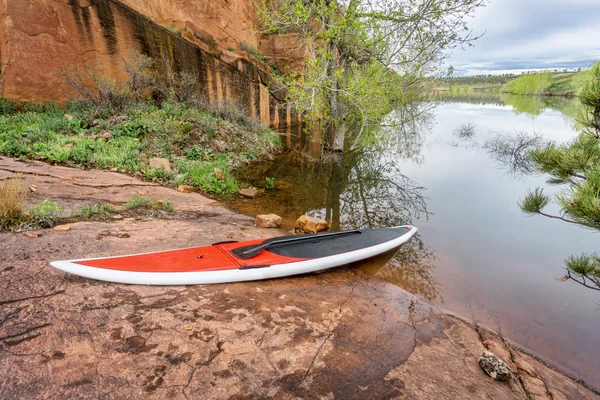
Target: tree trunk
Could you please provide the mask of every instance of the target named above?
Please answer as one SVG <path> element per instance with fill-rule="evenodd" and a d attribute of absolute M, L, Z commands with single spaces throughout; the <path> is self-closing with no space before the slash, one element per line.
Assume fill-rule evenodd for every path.
<path fill-rule="evenodd" d="M 344 56 L 336 53 L 336 61 L 337 67 L 343 70 L 341 81 L 336 77 L 334 90 L 332 96 L 332 118 L 334 127 L 334 131 L 332 147 L 333 151 L 343 151 L 346 137 L 347 126 L 345 118 L 346 116 L 345 101 L 340 97 L 339 92 L 340 88 L 347 87 L 348 79 L 348 73 L 346 60 Z"/>

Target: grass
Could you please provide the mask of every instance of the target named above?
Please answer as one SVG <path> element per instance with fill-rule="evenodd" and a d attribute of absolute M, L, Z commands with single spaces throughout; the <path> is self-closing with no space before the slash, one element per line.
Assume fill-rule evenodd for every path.
<path fill-rule="evenodd" d="M 57 224 L 63 209 L 56 202 L 45 200 L 26 209 L 27 190 L 24 188 L 22 175 L 12 178 L 5 178 L 0 186 L 0 231 L 16 231 L 25 228 L 50 228 Z"/>
<path fill-rule="evenodd" d="M 558 96 L 573 97 L 578 96 L 581 90 L 585 85 L 591 79 L 589 70 L 574 72 L 545 72 L 517 75 L 512 74 L 494 75 L 487 75 L 460 77 L 452 77 L 441 80 L 441 89 L 445 96 L 455 96 L 466 95 L 482 91 L 500 91 L 506 93 L 522 95 L 545 96 Z"/>
<path fill-rule="evenodd" d="M 116 168 L 168 186 L 187 184 L 200 187 L 208 193 L 221 194 L 232 193 L 237 190 L 237 184 L 230 171 L 245 164 L 271 155 L 281 144 L 277 134 L 237 109 L 224 105 L 199 105 L 191 106 L 173 101 L 165 101 L 159 106 L 149 102 L 133 104 L 120 111 L 116 111 L 80 102 L 68 103 L 64 109 L 54 105 L 35 106 L 2 100 L 0 104 L 0 154 L 22 159 L 38 159 L 53 163 L 90 168 Z M 173 167 L 173 173 L 167 173 L 161 169 L 149 168 L 148 160 L 153 157 L 169 158 Z M 215 182 L 212 171 L 214 167 L 221 168 L 227 175 L 225 182 Z M 69 121 L 64 114 L 72 116 Z"/>
<path fill-rule="evenodd" d="M 18 176 L 15 178 L 5 178 L 0 186 L 0 230 L 9 230 L 22 224 L 26 219 L 25 211 L 26 197 L 27 193 L 23 186 L 23 181 L 22 177 Z"/>
<path fill-rule="evenodd" d="M 182 183 L 186 183 L 192 186 L 201 188 L 205 193 L 215 194 L 236 193 L 239 189 L 238 184 L 231 171 L 228 160 L 226 156 L 220 156 L 215 159 L 211 160 L 181 161 L 177 169 L 181 172 Z M 225 178 L 221 180 L 217 178 L 213 171 L 215 167 L 222 170 Z"/>
<path fill-rule="evenodd" d="M 141 196 L 133 196 L 124 206 L 130 210 L 147 209 L 158 210 L 168 212 L 173 212 L 174 208 L 174 204 L 172 202 L 164 200 L 156 200 L 148 198 Z"/>
<path fill-rule="evenodd" d="M 99 71 L 74 68 L 60 72 L 63 79 L 79 96 L 81 100 L 67 103 L 62 107 L 56 104 L 29 104 L 0 99 L 0 154 L 22 159 L 32 158 L 54 163 L 88 168 L 117 169 L 169 186 L 185 184 L 201 187 L 208 193 L 223 194 L 232 193 L 238 189 L 231 171 L 244 165 L 272 155 L 281 144 L 279 136 L 245 111 L 226 103 L 216 104 L 208 103 L 202 93 L 202 86 L 195 75 L 176 72 L 170 63 L 160 59 L 156 60 L 141 54 L 133 54 L 130 60 L 123 60 L 128 79 L 118 82 L 99 75 Z M 149 167 L 149 160 L 155 157 L 168 159 L 172 166 L 172 173 Z M 220 167 L 227 174 L 226 179 L 216 182 L 212 167 Z M 245 45 L 257 58 L 261 57 L 252 46 Z"/>
<path fill-rule="evenodd" d="M 502 90 L 505 92 L 520 95 L 533 95 L 538 96 L 546 92 L 553 82 L 553 74 L 550 72 L 542 72 L 544 73 L 529 74 L 521 76 L 507 83 Z"/>
<path fill-rule="evenodd" d="M 106 204 L 97 203 L 93 204 L 85 205 L 81 207 L 76 211 L 72 213 L 72 216 L 76 218 L 85 220 L 96 219 L 104 219 L 115 212 L 114 207 L 110 204 Z"/>

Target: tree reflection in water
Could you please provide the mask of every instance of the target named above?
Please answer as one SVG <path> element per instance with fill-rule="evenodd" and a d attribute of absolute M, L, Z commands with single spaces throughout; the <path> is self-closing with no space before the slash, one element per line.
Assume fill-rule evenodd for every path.
<path fill-rule="evenodd" d="M 428 218 L 429 214 L 426 207 L 425 189 L 417 184 L 401 172 L 401 162 L 410 159 L 417 162 L 424 142 L 423 137 L 428 131 L 431 121 L 431 114 L 420 109 L 413 109 L 410 118 L 406 110 L 401 110 L 391 117 L 400 119 L 407 122 L 394 132 L 386 132 L 388 140 L 385 146 L 374 146 L 357 153 L 353 153 L 333 163 L 327 191 L 327 202 L 324 210 L 313 210 L 313 215 L 318 215 L 327 219 L 333 229 L 356 229 L 385 227 L 412 224 L 415 219 Z M 434 277 L 435 262 L 436 258 L 433 251 L 425 246 L 420 235 L 416 234 L 409 242 L 404 244 L 396 254 L 385 255 L 362 265 L 361 269 L 365 272 L 380 278 L 430 300 L 440 297 L 438 285 Z"/>
<path fill-rule="evenodd" d="M 408 161 L 420 163 L 421 151 L 432 123 L 431 104 L 425 104 L 421 107 L 415 106 L 394 112 L 384 121 L 378 131 L 380 139 L 359 151 L 347 152 L 343 157 L 340 153 L 330 157 L 331 163 L 306 163 L 294 152 L 280 155 L 273 163 L 257 165 L 240 171 L 240 178 L 258 187 L 262 187 L 266 176 L 291 183 L 289 189 L 271 191 L 252 200 L 238 199 L 229 204 L 232 208 L 253 215 L 264 213 L 275 213 L 282 216 L 286 229 L 290 229 L 298 215 L 307 214 L 324 218 L 329 222 L 331 230 L 386 227 L 410 224 L 416 219 L 428 217 L 424 189 L 401 172 L 401 164 Z M 433 277 L 435 255 L 423 243 L 418 233 L 411 241 L 403 245 L 395 256 L 391 254 L 361 264 L 360 269 L 428 299 L 434 299 L 439 295 L 437 285 Z M 301 137 L 288 145 L 295 149 L 307 140 Z"/>

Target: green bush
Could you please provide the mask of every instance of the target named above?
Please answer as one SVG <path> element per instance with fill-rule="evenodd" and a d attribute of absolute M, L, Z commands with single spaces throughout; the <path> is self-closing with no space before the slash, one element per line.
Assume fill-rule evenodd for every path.
<path fill-rule="evenodd" d="M 210 161 L 191 161 L 181 160 L 177 166 L 178 172 L 184 176 L 183 181 L 193 186 L 200 187 L 207 193 L 216 194 L 228 194 L 235 193 L 239 190 L 237 182 L 230 172 L 226 157 L 222 156 L 214 160 Z M 217 179 L 213 171 L 215 167 L 222 170 L 225 176 L 223 180 Z"/>
<path fill-rule="evenodd" d="M 89 205 L 85 205 L 80 208 L 72 214 L 73 217 L 86 220 L 91 219 L 103 219 L 107 217 L 114 212 L 114 207 L 110 204 L 106 204 L 96 203 Z"/>
<path fill-rule="evenodd" d="M 172 174 L 165 171 L 164 169 L 160 168 L 149 168 L 143 171 L 143 173 L 145 178 L 151 181 L 156 182 L 168 182 L 170 179 Z"/>
<path fill-rule="evenodd" d="M 174 209 L 174 205 L 172 202 L 165 200 L 155 200 L 141 196 L 133 196 L 125 205 L 126 208 L 134 210 L 137 209 L 146 209 L 161 210 L 167 212 L 172 212 Z"/>
<path fill-rule="evenodd" d="M 41 202 L 40 203 L 29 208 L 28 212 L 33 225 L 44 228 L 49 228 L 55 226 L 63 210 L 63 207 L 59 206 L 56 202 L 50 201 L 46 199 Z"/>
<path fill-rule="evenodd" d="M 134 196 L 124 205 L 125 207 L 130 209 L 147 208 L 152 208 L 152 206 L 154 202 L 152 199 L 141 196 Z"/>

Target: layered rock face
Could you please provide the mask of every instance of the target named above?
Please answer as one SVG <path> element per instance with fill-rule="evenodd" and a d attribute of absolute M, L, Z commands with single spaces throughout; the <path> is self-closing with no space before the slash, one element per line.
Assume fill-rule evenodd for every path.
<path fill-rule="evenodd" d="M 245 39 L 251 45 L 258 43 L 258 39 L 252 28 L 255 23 L 253 3 L 240 0 L 224 1 L 205 1 L 127 0 L 121 1 L 101 0 L 3 0 L 0 5 L 0 97 L 28 101 L 64 101 L 72 94 L 60 75 L 61 70 L 71 67 L 98 67 L 109 78 L 119 79 L 123 77 L 122 61 L 137 50 L 155 58 L 167 58 L 177 71 L 192 71 L 197 74 L 207 100 L 213 103 L 232 102 L 274 129 L 300 124 L 299 118 L 285 101 L 286 89 L 276 83 L 259 63 L 222 49 L 224 45 Z M 141 13 L 145 13 L 158 22 L 177 29 L 168 29 L 155 23 Z"/>
<path fill-rule="evenodd" d="M 245 42 L 255 48 L 259 48 L 259 41 L 256 32 L 256 27 L 258 23 L 254 2 L 247 0 L 134 0 L 119 0 L 124 4 L 149 18 L 161 26 L 170 26 L 181 31 L 194 29 L 202 32 L 204 36 L 212 37 L 221 48 L 233 47 L 238 48 L 241 42 Z"/>

